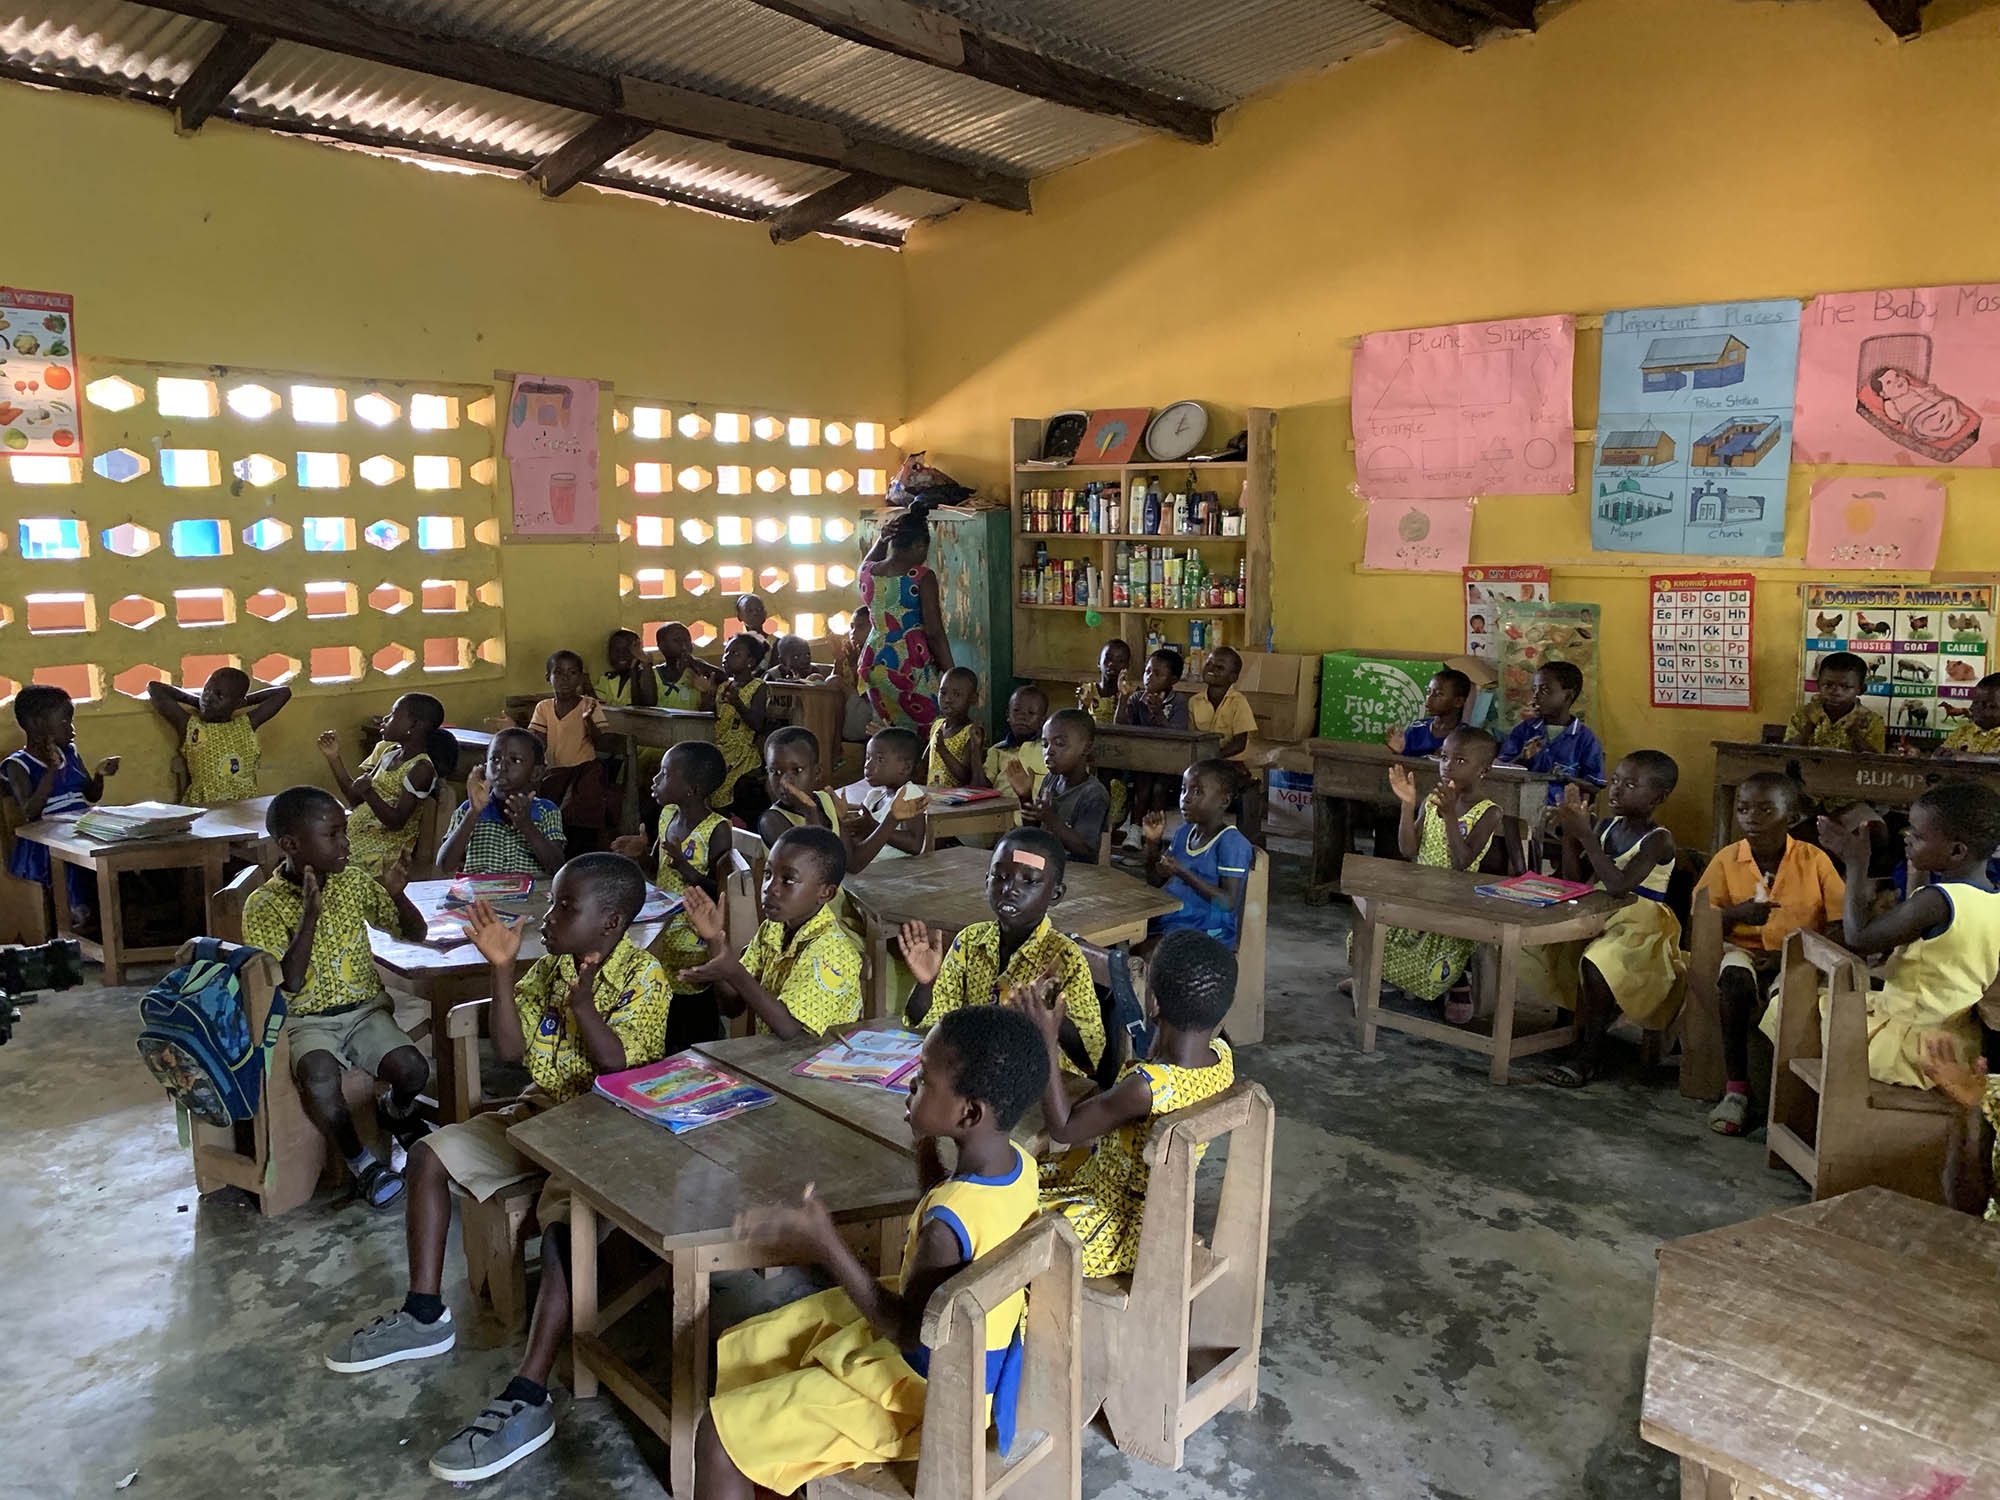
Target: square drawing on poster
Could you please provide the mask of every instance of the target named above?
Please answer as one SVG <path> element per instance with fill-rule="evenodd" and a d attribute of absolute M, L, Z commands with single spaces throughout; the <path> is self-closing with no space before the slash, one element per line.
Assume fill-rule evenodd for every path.
<path fill-rule="evenodd" d="M 84 455 L 73 298 L 65 294 L 0 287 L 0 390 L 7 394 L 0 402 L 0 456 L 60 456 L 76 459 Z"/>
<path fill-rule="evenodd" d="M 1806 561 L 1809 566 L 1859 570 L 1932 569 L 1936 564 L 1945 508 L 1945 486 L 1940 479 L 1911 475 L 1826 478 L 1814 482 L 1811 489 Z"/>
<path fill-rule="evenodd" d="M 1473 506 L 1470 500 L 1370 500 L 1368 506 L 1363 565 L 1372 568 L 1420 572 L 1458 572 L 1464 567 L 1469 551 Z"/>
<path fill-rule="evenodd" d="M 1491 659 L 1495 657 L 1498 626 L 1498 605 L 1504 601 L 1531 600 L 1545 602 L 1550 599 L 1550 572 L 1545 566 L 1525 565 L 1500 567 L 1470 566 L 1462 569 L 1466 616 L 1466 655 Z"/>
<path fill-rule="evenodd" d="M 598 474 L 598 383 L 590 380 L 524 374 L 516 375 L 501 447 L 508 463 L 513 531 L 516 535 L 592 535 L 599 531 Z"/>
<path fill-rule="evenodd" d="M 1819 662 L 1834 652 L 1850 652 L 1868 666 L 1864 703 L 1886 720 L 1888 747 L 1930 753 L 1954 724 L 1968 716 L 1973 688 L 1991 668 L 1993 586 L 1853 586 L 1835 583 L 1805 584 L 1801 689 L 1804 699 L 1816 695 Z"/>
<path fill-rule="evenodd" d="M 1652 704 L 1657 708 L 1750 709 L 1754 575 L 1743 573 L 1654 574 L 1651 579 Z"/>
<path fill-rule="evenodd" d="M 1799 309 L 1795 300 L 1774 300 L 1609 312 L 1605 314 L 1597 434 L 1592 473 L 1591 526 L 1594 549 L 1722 556 L 1775 556 L 1782 553 L 1786 488 L 1792 440 L 1792 404 L 1799 348 Z"/>

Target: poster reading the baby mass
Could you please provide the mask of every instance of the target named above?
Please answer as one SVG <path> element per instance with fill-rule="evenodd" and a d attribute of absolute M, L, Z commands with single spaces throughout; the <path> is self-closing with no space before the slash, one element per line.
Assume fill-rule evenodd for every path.
<path fill-rule="evenodd" d="M 1492 659 L 1497 655 L 1498 607 L 1504 601 L 1531 600 L 1545 602 L 1550 599 L 1550 571 L 1543 565 L 1499 567 L 1469 566 L 1461 570 L 1466 616 L 1466 655 Z"/>
<path fill-rule="evenodd" d="M 1499 718 L 1503 731 L 1529 714 L 1533 674 L 1540 667 L 1556 660 L 1574 664 L 1583 674 L 1584 691 L 1576 706 L 1579 716 L 1594 726 L 1603 723 L 1598 714 L 1600 609 L 1597 603 L 1522 601 L 1503 601 L 1498 605 L 1497 654 Z"/>
<path fill-rule="evenodd" d="M 1804 309 L 1797 405 L 1797 446 L 1802 463 L 1935 464 L 1966 468 L 2000 466 L 2000 431 L 1989 430 L 2000 411 L 2000 283 L 1825 294 L 1813 298 Z"/>
<path fill-rule="evenodd" d="M 1570 494 L 1575 488 L 1572 388 L 1575 318 L 1564 315 L 1369 334 L 1359 341 L 1353 362 L 1352 415 L 1359 494 L 1371 499 L 1464 498 L 1490 494 Z"/>
<path fill-rule="evenodd" d="M 508 460 L 514 535 L 595 535 L 599 530 L 598 479 L 598 387 L 596 381 L 523 374 L 516 375 L 503 438 L 503 453 Z"/>
<path fill-rule="evenodd" d="M 75 458 L 82 454 L 81 408 L 77 372 L 73 300 L 69 295 L 0 287 L 0 448 L 8 455 L 54 455 Z"/>
<path fill-rule="evenodd" d="M 1651 576 L 1652 704 L 1657 708 L 1750 709 L 1754 575 L 1746 573 L 1700 573 Z"/>
<path fill-rule="evenodd" d="M 1591 482 L 1591 520 L 1593 549 L 1719 556 L 1776 556 L 1782 553 L 1786 486 L 1793 441 L 1793 397 L 1799 353 L 1799 304 L 1793 299 L 1608 312 L 1604 319 L 1598 426 Z"/>
<path fill-rule="evenodd" d="M 1802 691 L 1807 699 L 1816 694 L 1819 663 L 1832 652 L 1852 652 L 1868 665 L 1864 703 L 1885 719 L 1890 748 L 1931 749 L 1968 711 L 1973 688 L 1991 668 L 1993 586 L 1854 586 L 1825 583 L 1805 585 Z"/>

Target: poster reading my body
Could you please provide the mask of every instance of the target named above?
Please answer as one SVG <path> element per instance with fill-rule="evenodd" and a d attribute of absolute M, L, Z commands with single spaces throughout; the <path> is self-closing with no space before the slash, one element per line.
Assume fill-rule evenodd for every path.
<path fill-rule="evenodd" d="M 1842 650 L 1860 656 L 1869 668 L 1863 703 L 1886 719 L 1889 747 L 1929 752 L 1968 711 L 1973 688 L 1991 668 L 1993 586 L 1854 586 L 1830 583 L 1805 585 L 1802 691 L 1806 699 L 1816 694 L 1818 665 L 1826 655 Z"/>
<path fill-rule="evenodd" d="M 515 377 L 503 438 L 503 453 L 508 462 L 512 502 L 513 535 L 522 536 L 595 535 L 599 530 L 598 481 L 598 386 L 596 381 L 522 374 Z"/>
<path fill-rule="evenodd" d="M 1559 316 L 1369 334 L 1358 344 L 1353 362 L 1352 411 L 1358 490 L 1368 499 L 1463 498 L 1489 494 L 1570 494 L 1575 488 L 1573 404 L 1574 318 Z"/>
<path fill-rule="evenodd" d="M 1754 576 L 1749 574 L 1704 574 L 1651 576 L 1652 704 L 1664 708 L 1750 709 L 1751 681 Z"/>
<path fill-rule="evenodd" d="M 1499 606 L 1502 602 L 1523 600 L 1543 602 L 1550 601 L 1550 569 L 1540 565 L 1497 566 L 1469 566 L 1462 569 L 1466 616 L 1466 654 L 1491 659 L 1497 654 L 1496 641 L 1499 622 Z"/>
<path fill-rule="evenodd" d="M 1773 557 L 1782 553 L 1786 486 L 1792 446 L 1792 405 L 1799 350 L 1799 305 L 1793 299 L 1609 312 L 1605 314 L 1597 439 L 1592 477 L 1592 542 L 1595 550 Z"/>

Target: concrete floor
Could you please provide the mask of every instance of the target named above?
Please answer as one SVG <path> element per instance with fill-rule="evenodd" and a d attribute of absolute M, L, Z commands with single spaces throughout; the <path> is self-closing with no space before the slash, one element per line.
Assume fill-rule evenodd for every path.
<path fill-rule="evenodd" d="M 1097 1434 L 1087 1438 L 1085 1493 L 1111 1500 L 1162 1500 L 1234 1494 L 1424 1500 L 1677 1496 L 1676 1466 L 1636 1432 L 1658 1243 L 1804 1201 L 1801 1183 L 1765 1167 L 1762 1145 L 1716 1138 L 1668 1079 L 1623 1074 L 1575 1095 L 1526 1082 L 1495 1090 L 1476 1056 L 1385 1033 L 1377 1054 L 1358 1053 L 1352 1023 L 1328 998 L 1340 969 L 1345 909 L 1301 906 L 1295 865 L 1280 859 L 1273 888 L 1268 1042 L 1240 1057 L 1277 1103 L 1277 1147 L 1261 1402 L 1253 1413 L 1228 1413 L 1189 1443 L 1185 1470 L 1172 1474 L 1127 1460 Z M 394 1305 L 404 1288 L 402 1222 L 330 1197 L 267 1225 L 240 1201 L 198 1201 L 163 1098 L 133 1054 L 135 988 L 43 996 L 0 1055 L 0 1329 L 0 1497 L 107 1497 L 134 1470 L 128 1497 L 402 1498 L 438 1494 L 424 1460 L 510 1374 L 517 1347 L 467 1296 L 455 1238 L 445 1288 L 461 1326 L 453 1356 L 356 1378 L 332 1375 L 319 1362 L 327 1342 Z M 566 1405 L 551 1447 L 483 1489 L 493 1496 L 662 1496 L 663 1451 L 611 1402 Z M 733 1289 L 747 1310 L 787 1289 L 753 1279 Z"/>

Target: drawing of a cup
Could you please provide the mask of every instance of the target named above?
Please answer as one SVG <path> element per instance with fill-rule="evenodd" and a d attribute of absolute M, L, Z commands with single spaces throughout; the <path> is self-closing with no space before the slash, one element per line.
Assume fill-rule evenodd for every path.
<path fill-rule="evenodd" d="M 573 472 L 556 472 L 551 475 L 549 486 L 549 499 L 552 518 L 555 524 L 566 525 L 573 521 L 575 508 L 576 476 Z"/>

